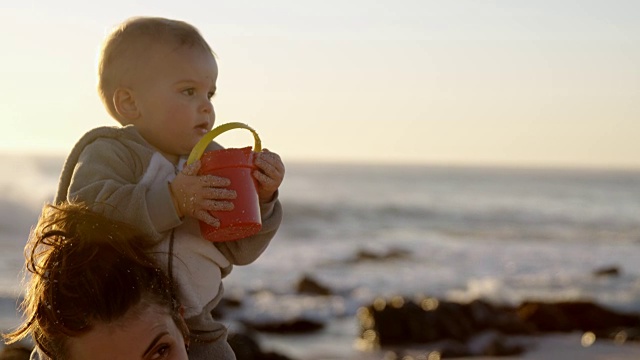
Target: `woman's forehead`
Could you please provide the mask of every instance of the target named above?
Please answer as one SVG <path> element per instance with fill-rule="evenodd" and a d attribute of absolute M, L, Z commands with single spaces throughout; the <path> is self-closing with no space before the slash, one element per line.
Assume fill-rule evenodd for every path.
<path fill-rule="evenodd" d="M 105 360 L 109 359 L 134 360 L 142 359 L 146 351 L 162 336 L 179 337 L 180 333 L 168 310 L 156 304 L 141 303 L 133 307 L 121 318 L 109 323 L 96 323 L 88 333 L 69 339 L 68 346 L 71 360 L 84 359 Z"/>

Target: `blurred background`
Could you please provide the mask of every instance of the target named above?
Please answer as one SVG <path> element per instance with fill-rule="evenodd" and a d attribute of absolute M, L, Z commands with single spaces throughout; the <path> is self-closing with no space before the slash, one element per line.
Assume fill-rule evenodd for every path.
<path fill-rule="evenodd" d="M 0 76 L 3 85 L 0 94 L 1 150 L 66 153 L 79 136 L 94 126 L 116 124 L 103 109 L 96 93 L 96 57 L 103 37 L 114 26 L 128 17 L 140 15 L 168 17 L 187 21 L 199 28 L 218 56 L 220 75 L 215 103 L 219 123 L 238 121 L 249 123 L 261 133 L 266 145 L 289 161 L 318 161 L 541 166 L 640 167 L 640 100 L 640 23 L 635 19 L 640 7 L 637 1 L 483 1 L 368 1 L 362 0 L 313 2 L 286 0 L 259 2 L 244 0 L 195 2 L 114 0 L 105 7 L 81 1 L 65 0 L 55 2 L 27 0 L 0 4 Z M 247 141 L 242 133 L 227 136 Z"/>

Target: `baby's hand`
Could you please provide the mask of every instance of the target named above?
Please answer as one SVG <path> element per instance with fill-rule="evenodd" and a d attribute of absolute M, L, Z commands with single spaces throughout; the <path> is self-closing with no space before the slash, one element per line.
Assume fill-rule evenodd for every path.
<path fill-rule="evenodd" d="M 253 171 L 253 175 L 257 182 L 257 189 L 260 202 L 265 203 L 271 201 L 276 191 L 277 191 L 283 180 L 285 172 L 285 168 L 280 156 L 264 148 L 262 152 L 256 153 L 256 157 L 254 163 L 258 169 Z"/>
<path fill-rule="evenodd" d="M 215 227 L 221 226 L 219 220 L 212 216 L 208 211 L 228 211 L 232 210 L 234 206 L 232 202 L 223 200 L 232 200 L 237 197 L 236 192 L 225 188 L 230 185 L 230 179 L 209 175 L 197 175 L 201 164 L 199 160 L 193 163 L 185 166 L 182 170 L 169 185 L 175 208 L 180 217 L 187 216 L 195 218 Z"/>

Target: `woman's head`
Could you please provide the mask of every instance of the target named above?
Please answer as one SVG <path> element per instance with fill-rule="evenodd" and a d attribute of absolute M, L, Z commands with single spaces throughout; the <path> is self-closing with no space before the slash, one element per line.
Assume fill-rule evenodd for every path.
<path fill-rule="evenodd" d="M 127 334 L 122 339 L 134 339 L 138 346 L 146 345 L 139 354 L 132 354 L 131 359 L 164 358 L 145 355 L 145 350 L 154 351 L 153 343 L 171 338 L 176 341 L 174 352 L 183 353 L 187 332 L 174 299 L 170 281 L 166 275 L 148 255 L 153 243 L 134 228 L 127 224 L 111 220 L 79 204 L 46 205 L 36 227 L 32 232 L 25 250 L 27 261 L 27 269 L 31 274 L 23 303 L 26 319 L 23 325 L 14 332 L 6 336 L 10 342 L 19 340 L 30 334 L 41 351 L 53 359 L 77 359 L 86 358 L 82 350 L 94 348 L 84 346 L 98 335 L 106 342 L 117 341 L 121 338 L 106 336 L 121 333 Z M 108 344 L 113 349 L 122 348 L 121 344 Z M 105 351 L 90 357 L 96 359 Z M 179 339 L 173 339 L 176 331 Z M 162 353 L 168 349 L 160 349 Z"/>
<path fill-rule="evenodd" d="M 187 360 L 187 355 L 184 343 L 184 335 L 180 330 L 175 320 L 170 315 L 166 308 L 156 304 L 143 301 L 130 310 L 121 318 L 109 323 L 98 323 L 91 330 L 80 336 L 67 341 L 66 350 L 69 359 L 114 360 L 112 359 L 131 360 Z"/>

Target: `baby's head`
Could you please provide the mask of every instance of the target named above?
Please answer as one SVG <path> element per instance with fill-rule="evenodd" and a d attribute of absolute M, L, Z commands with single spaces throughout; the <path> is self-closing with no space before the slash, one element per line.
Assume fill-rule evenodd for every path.
<path fill-rule="evenodd" d="M 115 28 L 106 38 L 100 53 L 98 67 L 98 92 L 109 113 L 120 123 L 126 124 L 128 119 L 122 119 L 115 108 L 113 99 L 116 89 L 121 86 L 129 84 L 137 75 L 157 54 L 152 51 L 155 45 L 164 45 L 174 47 L 197 47 L 209 53 L 213 54 L 212 50 L 209 45 L 194 26 L 182 21 L 153 17 L 134 17 L 125 21 Z"/>
<path fill-rule="evenodd" d="M 92 338 L 105 339 L 105 334 L 140 340 L 155 335 L 149 334 L 150 324 L 164 324 L 170 333 L 163 338 L 178 350 L 184 350 L 184 342 L 188 334 L 173 294 L 171 281 L 148 253 L 154 245 L 153 241 L 140 233 L 130 225 L 109 219 L 80 204 L 64 204 L 56 206 L 47 205 L 26 246 L 27 268 L 32 275 L 28 285 L 23 305 L 26 319 L 20 328 L 7 337 L 11 342 L 20 340 L 26 336 L 31 335 L 41 351 L 54 359 L 88 358 L 77 354 L 94 345 Z M 146 344 L 133 344 L 140 347 Z"/>
<path fill-rule="evenodd" d="M 215 118 L 211 98 L 215 92 L 218 70 L 214 55 L 209 45 L 194 26 L 181 21 L 162 18 L 138 17 L 127 20 L 119 26 L 106 38 L 99 60 L 99 93 L 109 113 L 123 125 L 133 124 L 149 143 L 172 161 L 178 156 L 188 154 L 200 138 L 212 128 Z"/>

